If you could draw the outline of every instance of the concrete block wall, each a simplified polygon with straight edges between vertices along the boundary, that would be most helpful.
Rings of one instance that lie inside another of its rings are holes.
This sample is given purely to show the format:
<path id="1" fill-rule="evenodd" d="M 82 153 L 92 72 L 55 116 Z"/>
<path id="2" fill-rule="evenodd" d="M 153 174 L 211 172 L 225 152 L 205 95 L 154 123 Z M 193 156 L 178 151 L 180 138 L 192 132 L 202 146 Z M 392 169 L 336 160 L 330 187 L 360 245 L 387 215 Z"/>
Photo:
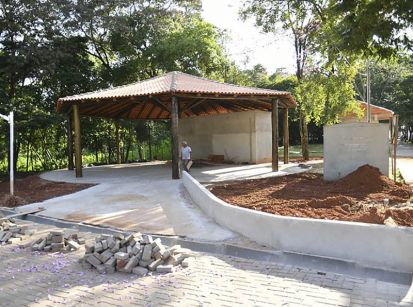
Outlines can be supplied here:
<path id="1" fill-rule="evenodd" d="M 271 113 L 260 111 L 246 111 L 217 115 L 201 116 L 193 118 L 186 118 L 180 119 L 179 126 L 179 131 L 180 141 L 184 140 L 188 142 L 192 149 L 193 153 L 193 159 L 207 159 L 209 155 L 213 154 L 218 155 L 224 155 L 226 160 L 237 162 L 259 163 L 271 161 Z"/>
<path id="2" fill-rule="evenodd" d="M 363 165 L 368 164 L 379 168 L 383 175 L 389 176 L 389 160 L 390 156 L 389 145 L 389 124 L 369 123 L 347 123 L 328 126 L 324 126 L 324 180 L 336 180 L 345 176 Z"/>

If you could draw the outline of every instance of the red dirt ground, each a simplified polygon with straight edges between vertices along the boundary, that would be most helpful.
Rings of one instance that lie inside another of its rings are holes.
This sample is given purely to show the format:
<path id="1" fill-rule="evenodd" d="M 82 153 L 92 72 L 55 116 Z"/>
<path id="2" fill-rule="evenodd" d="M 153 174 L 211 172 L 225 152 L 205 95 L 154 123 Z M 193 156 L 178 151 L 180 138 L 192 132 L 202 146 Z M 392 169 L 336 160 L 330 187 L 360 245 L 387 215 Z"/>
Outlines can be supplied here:
<path id="1" fill-rule="evenodd" d="M 15 196 L 11 197 L 9 193 L 9 182 L 0 182 L 0 206 L 7 207 L 15 207 L 36 202 L 40 202 L 52 198 L 69 194 L 94 186 L 93 184 L 78 184 L 55 182 L 45 180 L 36 175 L 31 175 L 15 181 Z"/>
<path id="2" fill-rule="evenodd" d="M 233 182 L 228 184 L 211 187 L 211 192 L 228 203 L 242 207 L 280 215 L 289 216 L 348 221 L 355 221 L 368 223 L 383 224 L 384 220 L 390 216 L 400 225 L 413 227 L 413 208 L 396 209 L 382 206 L 384 199 L 389 199 L 390 206 L 406 202 L 412 195 L 412 189 L 407 185 L 397 184 L 388 178 L 382 175 L 378 169 L 368 165 L 364 165 L 349 175 L 335 182 L 327 182 L 323 180 L 321 174 L 309 173 L 303 173 L 279 177 Z"/>

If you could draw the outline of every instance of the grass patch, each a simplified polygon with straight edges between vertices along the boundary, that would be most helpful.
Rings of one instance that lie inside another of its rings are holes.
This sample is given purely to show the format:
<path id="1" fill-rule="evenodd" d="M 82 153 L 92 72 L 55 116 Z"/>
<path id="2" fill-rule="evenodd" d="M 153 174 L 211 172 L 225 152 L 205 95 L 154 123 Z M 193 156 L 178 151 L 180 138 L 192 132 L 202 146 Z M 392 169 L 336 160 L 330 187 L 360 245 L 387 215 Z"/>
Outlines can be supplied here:
<path id="1" fill-rule="evenodd" d="M 310 157 L 323 157 L 323 144 L 309 144 L 309 149 Z M 290 157 L 297 158 L 302 156 L 301 151 L 301 145 L 292 145 L 294 146 L 289 146 L 289 151 Z M 279 148 L 279 156 L 283 158 L 284 152 L 284 147 L 282 146 L 280 147 Z"/>

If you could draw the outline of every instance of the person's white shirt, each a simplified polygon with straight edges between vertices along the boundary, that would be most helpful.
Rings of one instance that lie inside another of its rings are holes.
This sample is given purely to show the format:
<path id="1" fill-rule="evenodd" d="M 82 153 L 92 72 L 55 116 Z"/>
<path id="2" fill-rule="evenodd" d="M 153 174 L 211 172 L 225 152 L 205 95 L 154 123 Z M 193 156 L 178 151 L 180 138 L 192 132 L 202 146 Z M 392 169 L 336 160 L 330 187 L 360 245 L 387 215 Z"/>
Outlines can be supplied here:
<path id="1" fill-rule="evenodd" d="M 182 159 L 185 160 L 190 160 L 191 158 L 191 148 L 188 146 L 184 147 L 182 147 L 181 151 L 182 155 Z"/>

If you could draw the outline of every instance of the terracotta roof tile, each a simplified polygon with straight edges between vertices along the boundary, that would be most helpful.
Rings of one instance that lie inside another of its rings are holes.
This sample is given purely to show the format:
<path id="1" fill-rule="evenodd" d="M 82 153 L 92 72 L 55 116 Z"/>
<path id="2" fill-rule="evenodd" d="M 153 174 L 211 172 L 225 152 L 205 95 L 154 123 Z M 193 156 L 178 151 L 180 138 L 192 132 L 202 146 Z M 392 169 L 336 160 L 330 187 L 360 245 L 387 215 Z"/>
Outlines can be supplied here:
<path id="1" fill-rule="evenodd" d="M 77 101 L 103 99 L 136 96 L 155 95 L 160 94 L 171 93 L 218 94 L 245 95 L 274 96 L 292 96 L 288 92 L 240 86 L 215 81 L 195 76 L 180 72 L 171 72 L 161 76 L 126 85 L 98 91 L 77 95 L 60 98 L 58 102 L 72 102 Z"/>
<path id="2" fill-rule="evenodd" d="M 64 97 L 58 100 L 64 102 L 69 101 L 77 101 L 93 99 L 102 99 L 123 97 L 136 96 L 142 96 L 146 95 L 166 93 L 170 92 L 172 78 L 172 74 L 166 74 L 161 76 L 138 82 L 127 85 L 115 87 L 107 89 L 77 95 Z"/>

